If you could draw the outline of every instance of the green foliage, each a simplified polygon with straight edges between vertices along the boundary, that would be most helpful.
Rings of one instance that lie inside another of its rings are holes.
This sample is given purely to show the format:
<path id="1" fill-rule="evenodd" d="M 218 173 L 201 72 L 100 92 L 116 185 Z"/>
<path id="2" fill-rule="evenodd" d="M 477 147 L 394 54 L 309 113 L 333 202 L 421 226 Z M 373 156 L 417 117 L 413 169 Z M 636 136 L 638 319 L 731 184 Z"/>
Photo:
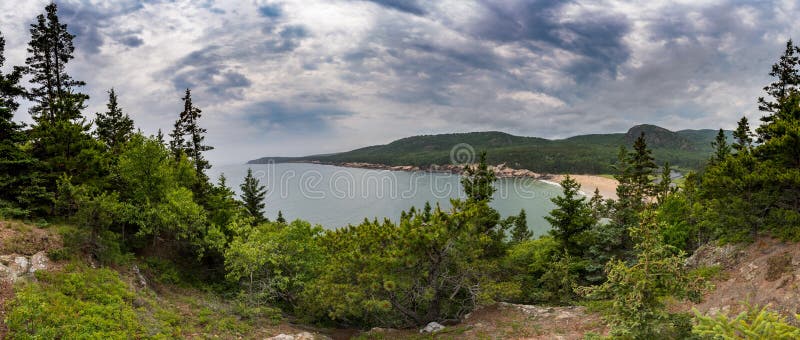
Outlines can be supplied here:
<path id="1" fill-rule="evenodd" d="M 524 208 L 517 217 L 513 217 L 513 226 L 511 232 L 511 243 L 517 243 L 529 240 L 533 237 L 533 232 L 528 228 L 527 221 L 526 213 Z"/>
<path id="2" fill-rule="evenodd" d="M 243 182 L 240 186 L 242 192 L 241 196 L 244 207 L 248 213 L 253 218 L 256 223 L 259 223 L 266 220 L 264 216 L 264 209 L 265 205 L 264 201 L 267 190 L 265 186 L 261 185 L 259 180 L 253 176 L 251 168 L 248 168 L 247 174 Z"/>
<path id="3" fill-rule="evenodd" d="M 477 150 L 486 150 L 491 164 L 504 163 L 512 167 L 546 173 L 577 173 L 606 174 L 611 172 L 619 145 L 631 146 L 636 137 L 643 131 L 654 136 L 653 155 L 660 161 L 667 161 L 680 168 L 699 170 L 704 166 L 711 151 L 710 144 L 716 134 L 716 130 L 686 130 L 673 132 L 652 126 L 632 127 L 629 133 L 583 135 L 560 140 L 548 140 L 540 138 L 515 136 L 500 132 L 481 132 L 417 136 L 400 139 L 385 145 L 371 146 L 337 154 L 302 157 L 266 157 L 249 162 L 255 164 L 265 164 L 271 161 L 279 162 L 294 161 L 316 161 L 337 163 L 350 162 L 364 162 L 391 165 L 413 165 L 424 167 L 451 163 L 451 151 L 454 146 L 464 142 Z"/>
<path id="4" fill-rule="evenodd" d="M 266 303 L 277 303 L 292 308 L 296 307 L 301 293 L 306 285 L 315 278 L 323 260 L 323 254 L 318 242 L 323 229 L 319 226 L 312 226 L 307 222 L 297 220 L 288 224 L 270 222 L 254 225 L 247 223 L 235 223 L 231 228 L 235 235 L 225 251 L 225 265 L 228 279 L 240 283 L 246 296 L 246 301 L 251 305 L 262 305 Z"/>
<path id="5" fill-rule="evenodd" d="M 95 121 L 97 128 L 95 132 L 97 138 L 115 153 L 118 153 L 120 148 L 133 134 L 133 121 L 128 115 L 123 113 L 117 102 L 117 96 L 113 87 L 109 92 L 109 101 L 107 104 L 107 112 L 103 113 L 97 113 L 97 117 Z"/>
<path id="6" fill-rule="evenodd" d="M 318 320 L 329 320 L 342 324 L 366 326 L 400 326 L 423 325 L 431 321 L 455 319 L 474 309 L 478 304 L 492 302 L 501 285 L 506 288 L 515 286 L 499 283 L 491 279 L 499 270 L 492 254 L 496 253 L 498 218 L 491 222 L 486 217 L 490 208 L 482 201 L 464 202 L 453 200 L 453 211 L 447 212 L 435 208 L 430 214 L 413 210 L 406 213 L 399 223 L 367 221 L 359 225 L 326 232 L 321 241 L 326 260 L 319 277 L 309 284 L 304 294 L 304 302 L 301 312 Z M 488 289 L 480 289 L 485 285 L 494 285 Z"/>
<path id="7" fill-rule="evenodd" d="M 683 331 L 675 326 L 674 319 L 665 309 L 663 299 L 669 296 L 681 298 L 696 298 L 703 287 L 702 282 L 687 274 L 683 267 L 683 254 L 664 244 L 661 234 L 662 224 L 656 221 L 651 213 L 648 213 L 640 226 L 631 228 L 631 237 L 637 241 L 636 247 L 637 253 L 636 260 L 632 265 L 618 260 L 607 263 L 608 280 L 600 286 L 581 287 L 580 292 L 588 297 L 597 298 L 609 297 L 613 300 L 612 313 L 608 316 L 612 327 L 612 335 L 625 338 L 646 339 L 662 337 L 667 334 Z"/>
<path id="8" fill-rule="evenodd" d="M 712 142 L 712 147 L 714 148 L 714 152 L 712 157 L 709 163 L 712 165 L 723 161 L 730 155 L 730 151 L 731 147 L 727 143 L 727 139 L 723 130 L 720 129 L 714 142 Z"/>
<path id="9" fill-rule="evenodd" d="M 582 255 L 585 244 L 582 243 L 583 234 L 594 226 L 597 222 L 590 207 L 580 192 L 580 184 L 567 175 L 560 184 L 563 189 L 562 195 L 550 200 L 557 206 L 545 218 L 552 226 L 550 233 L 569 255 L 578 256 Z"/>
<path id="10" fill-rule="evenodd" d="M 494 171 L 489 170 L 486 160 L 486 152 L 481 152 L 477 165 L 473 165 L 469 164 L 465 166 L 461 181 L 461 183 L 468 200 L 475 202 L 483 202 L 491 200 L 492 196 L 496 189 L 494 186 L 496 179 Z"/>
<path id="11" fill-rule="evenodd" d="M 720 313 L 715 316 L 705 316 L 695 309 L 696 323 L 692 330 L 693 333 L 708 339 L 724 339 L 728 340 L 743 339 L 800 339 L 800 328 L 794 325 L 785 317 L 775 312 L 768 310 L 768 306 L 760 307 L 748 305 L 746 310 L 732 318 Z M 796 322 L 800 322 L 800 315 L 796 315 Z"/>
<path id="12" fill-rule="evenodd" d="M 39 283 L 29 283 L 18 288 L 14 299 L 9 303 L 6 322 L 9 332 L 8 339 L 46 339 L 61 338 L 66 339 L 89 338 L 140 338 L 144 336 L 144 330 L 139 324 L 132 304 L 133 296 L 116 272 L 109 269 L 92 269 L 71 265 L 66 273 L 36 272 Z"/>

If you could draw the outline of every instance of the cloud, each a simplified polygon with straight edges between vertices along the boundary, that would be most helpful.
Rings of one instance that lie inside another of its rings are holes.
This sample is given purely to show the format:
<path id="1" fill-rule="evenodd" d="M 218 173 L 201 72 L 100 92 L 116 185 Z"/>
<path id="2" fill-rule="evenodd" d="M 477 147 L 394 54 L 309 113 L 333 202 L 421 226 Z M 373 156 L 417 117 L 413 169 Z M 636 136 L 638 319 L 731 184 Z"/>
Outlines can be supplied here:
<path id="1" fill-rule="evenodd" d="M 266 5 L 258 7 L 258 10 L 259 14 L 265 17 L 272 18 L 277 18 L 281 16 L 282 15 L 282 11 L 280 7 L 276 5 Z"/>
<path id="2" fill-rule="evenodd" d="M 260 127 L 265 131 L 271 131 L 280 130 L 285 131 L 323 133 L 327 132 L 334 120 L 351 115 L 353 113 L 331 106 L 289 104 L 271 101 L 265 101 L 252 104 L 243 110 L 245 113 L 244 118 L 248 125 Z"/>
<path id="3" fill-rule="evenodd" d="M 426 13 L 425 9 L 421 5 L 418 1 L 414 0 L 368 0 L 368 1 L 390 9 L 392 9 L 403 12 L 416 15 L 425 15 Z"/>
<path id="4" fill-rule="evenodd" d="M 786 40 L 800 34 L 800 8 L 791 2 L 718 0 L 713 2 L 505 0 L 396 1 L 392 0 L 277 0 L 250 2 L 168 0 L 139 1 L 58 0 L 60 18 L 76 36 L 76 56 L 66 68 L 73 78 L 88 82 L 84 90 L 92 96 L 87 112 L 102 111 L 107 88 L 116 87 L 124 108 L 148 134 L 161 127 L 167 131 L 180 110 L 182 89 L 190 87 L 204 114 L 202 123 L 209 128 L 208 140 L 218 148 L 209 156 L 214 162 L 239 161 L 267 154 L 305 154 L 337 151 L 385 142 L 411 135 L 462 131 L 495 130 L 552 138 L 584 133 L 618 132 L 640 123 L 654 123 L 671 129 L 733 127 L 739 115 L 759 116 L 755 102 Z M 6 38 L 6 67 L 24 64 L 29 25 L 49 1 L 0 2 L 0 28 Z M 30 120 L 24 109 L 17 113 L 19 120 Z"/>

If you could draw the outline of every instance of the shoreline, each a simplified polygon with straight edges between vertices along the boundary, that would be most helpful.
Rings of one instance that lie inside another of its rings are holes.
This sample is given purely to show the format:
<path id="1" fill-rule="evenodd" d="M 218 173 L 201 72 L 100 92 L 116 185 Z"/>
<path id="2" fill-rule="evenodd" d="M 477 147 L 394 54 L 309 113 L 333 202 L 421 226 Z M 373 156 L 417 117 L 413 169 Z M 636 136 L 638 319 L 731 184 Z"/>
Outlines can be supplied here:
<path id="1" fill-rule="evenodd" d="M 560 186 L 559 184 L 564 178 L 567 175 L 576 180 L 581 186 L 581 192 L 587 197 L 591 197 L 596 189 L 599 190 L 601 196 L 605 198 L 617 199 L 616 190 L 618 184 L 617 180 L 597 175 L 577 174 L 556 174 L 536 173 L 532 171 L 524 169 L 516 169 L 508 167 L 504 164 L 494 165 L 490 165 L 489 169 L 494 171 L 498 178 L 530 178 L 548 184 Z M 318 164 L 354 168 L 395 171 L 414 172 L 433 172 L 459 174 L 463 171 L 464 166 L 451 164 L 441 165 L 433 165 L 426 167 L 421 167 L 409 165 L 392 166 L 388 165 L 362 162 L 345 162 L 341 163 L 310 161 L 305 161 L 301 162 L 289 162 L 292 163 L 299 163 Z"/>

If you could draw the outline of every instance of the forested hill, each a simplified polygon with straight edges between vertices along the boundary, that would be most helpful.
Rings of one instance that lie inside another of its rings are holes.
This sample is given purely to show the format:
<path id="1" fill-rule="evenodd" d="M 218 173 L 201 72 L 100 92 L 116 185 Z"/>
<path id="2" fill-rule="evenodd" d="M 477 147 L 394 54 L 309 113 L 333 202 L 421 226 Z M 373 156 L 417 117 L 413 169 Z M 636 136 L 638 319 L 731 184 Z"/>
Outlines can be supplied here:
<path id="1" fill-rule="evenodd" d="M 454 148 L 463 143 L 468 145 L 477 152 L 484 150 L 488 152 L 488 161 L 493 164 L 505 163 L 512 167 L 547 173 L 579 173 L 600 174 L 612 172 L 611 166 L 617 159 L 620 144 L 630 148 L 635 138 L 644 131 L 648 145 L 653 149 L 654 157 L 660 161 L 668 161 L 672 165 L 684 170 L 689 170 L 701 168 L 711 155 L 713 141 L 718 131 L 712 129 L 672 131 L 653 125 L 636 125 L 626 133 L 598 134 L 583 135 L 557 140 L 517 136 L 497 131 L 415 136 L 397 140 L 385 145 L 371 146 L 340 153 L 299 157 L 265 157 L 247 162 L 251 164 L 316 161 L 328 163 L 363 162 L 390 165 L 412 165 L 424 167 L 434 164 L 449 164 Z M 458 150 L 469 151 L 465 146 L 461 145 Z M 732 132 L 726 130 L 729 140 Z"/>

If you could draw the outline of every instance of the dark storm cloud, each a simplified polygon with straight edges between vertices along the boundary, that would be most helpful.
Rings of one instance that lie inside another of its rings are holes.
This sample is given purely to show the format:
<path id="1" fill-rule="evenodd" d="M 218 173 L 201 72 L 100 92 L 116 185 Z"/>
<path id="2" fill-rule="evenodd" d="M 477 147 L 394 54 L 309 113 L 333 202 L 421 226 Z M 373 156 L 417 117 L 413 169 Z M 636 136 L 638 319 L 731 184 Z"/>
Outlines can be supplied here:
<path id="1" fill-rule="evenodd" d="M 630 29 L 630 22 L 623 16 L 597 11 L 583 14 L 576 18 L 565 19 L 561 10 L 571 2 L 555 0 L 541 0 L 537 1 L 488 1 L 484 3 L 485 11 L 480 19 L 471 29 L 472 33 L 479 38 L 506 43 L 511 42 L 544 42 L 544 49 L 538 44 L 527 45 L 535 53 L 547 53 L 546 49 L 559 48 L 576 54 L 585 58 L 570 67 L 571 73 L 577 77 L 582 78 L 605 70 L 613 75 L 619 65 L 626 61 L 630 53 L 629 48 L 623 41 L 624 36 Z"/>
<path id="2" fill-rule="evenodd" d="M 282 15 L 282 11 L 279 5 L 265 5 L 263 6 L 258 7 L 258 10 L 259 14 L 265 17 L 272 18 L 272 19 L 280 17 Z"/>
<path id="3" fill-rule="evenodd" d="M 210 67 L 195 68 L 183 70 L 176 75 L 172 80 L 176 90 L 186 89 L 186 88 L 202 90 L 204 94 L 213 96 L 212 100 L 229 100 L 240 99 L 243 95 L 243 90 L 252 85 L 252 82 L 244 75 L 234 70 L 226 70 L 212 66 Z"/>
<path id="4" fill-rule="evenodd" d="M 326 132 L 331 126 L 332 120 L 352 115 L 354 113 L 329 105 L 315 105 L 311 106 L 293 103 L 286 103 L 271 101 L 264 101 L 251 104 L 244 109 L 244 118 L 248 125 L 255 126 L 267 130 L 283 130 L 295 132 L 312 132 L 319 133 Z"/>
<path id="5" fill-rule="evenodd" d="M 128 35 L 130 36 L 125 36 L 118 39 L 119 42 L 129 47 L 137 47 L 141 46 L 144 42 L 144 41 L 141 37 L 134 35 Z"/>
<path id="6" fill-rule="evenodd" d="M 379 5 L 388 8 L 416 15 L 425 15 L 426 13 L 425 9 L 421 5 L 418 1 L 414 0 L 366 0 Z"/>

